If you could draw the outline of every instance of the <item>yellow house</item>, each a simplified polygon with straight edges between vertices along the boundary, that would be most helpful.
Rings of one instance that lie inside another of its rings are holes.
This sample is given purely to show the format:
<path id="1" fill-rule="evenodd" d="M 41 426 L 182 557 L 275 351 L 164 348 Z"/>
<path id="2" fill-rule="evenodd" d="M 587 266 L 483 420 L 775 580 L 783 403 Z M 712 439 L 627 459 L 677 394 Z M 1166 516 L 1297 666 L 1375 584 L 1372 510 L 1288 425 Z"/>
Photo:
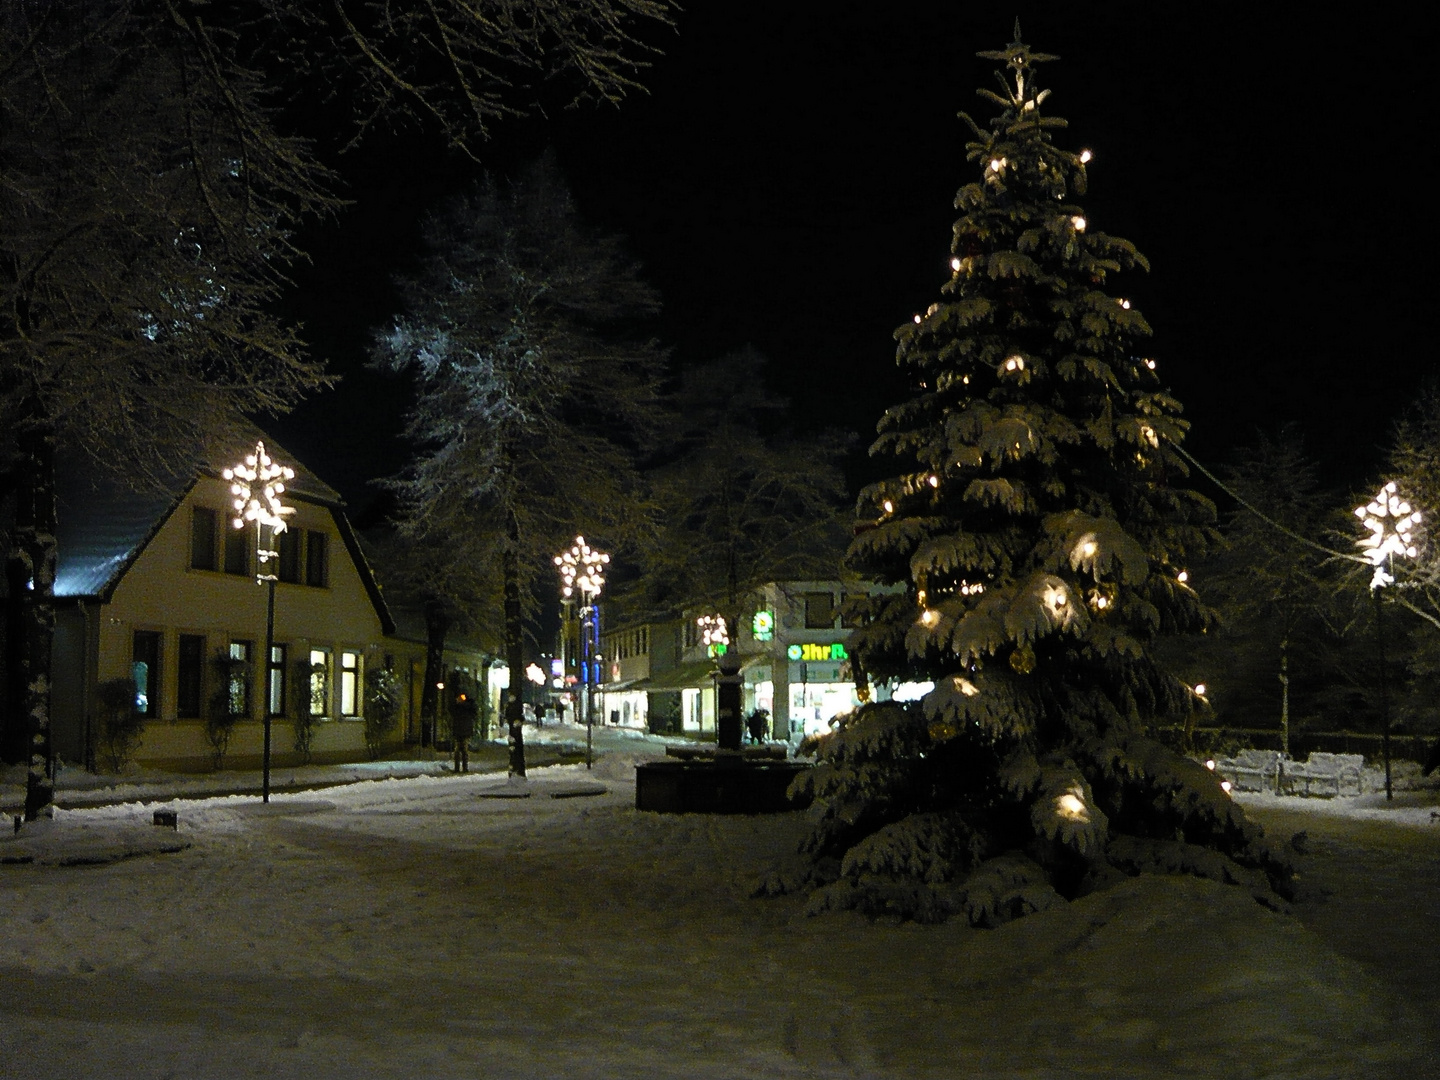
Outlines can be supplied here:
<path id="1" fill-rule="evenodd" d="M 210 767 L 216 755 L 204 721 L 221 713 L 236 717 L 224 758 L 225 768 L 255 767 L 261 758 L 264 711 L 272 718 L 272 759 L 278 764 L 298 762 L 296 727 L 310 731 L 310 758 L 324 763 L 366 758 L 364 722 L 366 673 L 380 667 L 394 671 L 404 692 L 401 714 L 386 743 L 395 748 L 416 728 L 425 647 L 395 635 L 395 624 L 335 492 L 273 443 L 271 455 L 297 470 L 282 498 L 295 511 L 278 537 L 273 648 L 266 658 L 266 587 L 256 582 L 256 526 L 235 529 L 230 484 L 211 468 L 172 492 L 144 496 L 67 477 L 59 492 L 57 603 L 52 720 L 56 754 L 73 763 L 94 760 L 102 690 L 115 680 L 133 679 L 135 706 L 147 720 L 134 760 L 142 766 L 193 769 Z"/>

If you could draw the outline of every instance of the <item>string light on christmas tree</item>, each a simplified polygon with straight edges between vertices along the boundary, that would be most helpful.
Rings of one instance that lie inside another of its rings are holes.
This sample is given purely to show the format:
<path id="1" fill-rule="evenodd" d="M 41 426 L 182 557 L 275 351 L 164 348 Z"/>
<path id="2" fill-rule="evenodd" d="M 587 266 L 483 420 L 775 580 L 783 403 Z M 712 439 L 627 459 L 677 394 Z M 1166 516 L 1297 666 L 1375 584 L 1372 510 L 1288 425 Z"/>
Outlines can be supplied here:
<path id="1" fill-rule="evenodd" d="M 1354 512 L 1368 530 L 1368 534 L 1357 542 L 1364 556 L 1375 568 L 1370 585 L 1372 590 L 1391 584 L 1394 580 L 1388 569 L 1391 559 L 1397 555 L 1413 557 L 1419 553 L 1413 542 L 1413 531 L 1422 519 L 1422 515 L 1398 495 L 1398 485 L 1392 481 L 1387 483 L 1370 503 L 1356 508 Z"/>
<path id="2" fill-rule="evenodd" d="M 970 583 L 962 582 L 957 590 L 962 596 L 979 595 L 985 591 L 985 587 L 983 583 Z"/>
<path id="3" fill-rule="evenodd" d="M 997 174 L 1001 172 L 1007 164 L 1006 159 L 1002 158 L 995 158 L 990 160 L 989 167 L 992 172 Z"/>
<path id="4" fill-rule="evenodd" d="M 1127 299 L 1122 298 L 1117 301 L 1120 307 L 1125 310 L 1131 310 L 1131 302 Z"/>
<path id="5" fill-rule="evenodd" d="M 927 478 L 927 483 L 933 488 L 938 488 L 939 483 L 939 479 L 937 475 L 932 474 Z"/>
<path id="6" fill-rule="evenodd" d="M 1097 590 L 1091 596 L 1091 604 L 1096 610 L 1101 611 L 1107 610 L 1111 602 L 1109 597 Z"/>
<path id="7" fill-rule="evenodd" d="M 922 321 L 922 316 L 918 313 L 913 316 L 913 322 L 916 324 L 920 324 Z"/>
<path id="8" fill-rule="evenodd" d="M 1088 149 L 1082 149 L 1079 154 L 1079 159 L 1082 164 L 1088 164 L 1093 158 L 1092 150 Z"/>
<path id="9" fill-rule="evenodd" d="M 1152 371 L 1156 370 L 1156 361 L 1153 359 L 1146 359 L 1145 364 L 1148 369 Z"/>
<path id="10" fill-rule="evenodd" d="M 956 690 L 966 697 L 973 697 L 979 695 L 979 690 L 972 681 L 967 678 L 960 676 L 953 677 L 953 684 Z"/>
<path id="11" fill-rule="evenodd" d="M 887 499 L 882 504 L 884 510 L 886 514 L 893 513 L 894 509 L 892 501 Z"/>
<path id="12" fill-rule="evenodd" d="M 961 260 L 957 257 L 951 260 L 950 264 L 953 271 L 958 272 L 961 268 Z"/>
<path id="13" fill-rule="evenodd" d="M 1188 584 L 1189 578 L 1188 571 L 1182 570 L 1177 573 L 1176 578 L 1177 582 L 1183 585 Z"/>
<path id="14" fill-rule="evenodd" d="M 1012 355 L 1005 360 L 1004 365 L 1004 369 L 1009 372 L 1023 371 L 1025 366 L 1023 357 L 1016 355 Z"/>
<path id="15" fill-rule="evenodd" d="M 1198 698 L 1205 699 L 1207 692 L 1207 686 L 1203 683 L 1197 683 L 1193 688 L 1193 692 Z"/>
<path id="16" fill-rule="evenodd" d="M 1087 224 L 1087 220 L 1082 216 L 1076 215 L 1071 218 L 1071 223 L 1076 232 L 1082 233 L 1086 230 Z"/>
<path id="17" fill-rule="evenodd" d="M 1083 799 L 1083 792 L 1077 788 L 1073 788 L 1055 798 L 1055 807 L 1057 814 L 1069 820 L 1087 823 L 1090 819 L 1090 813 Z"/>
<path id="18" fill-rule="evenodd" d="M 922 613 L 918 621 L 927 628 L 934 628 L 940 622 L 940 613 L 934 609 L 926 609 Z"/>

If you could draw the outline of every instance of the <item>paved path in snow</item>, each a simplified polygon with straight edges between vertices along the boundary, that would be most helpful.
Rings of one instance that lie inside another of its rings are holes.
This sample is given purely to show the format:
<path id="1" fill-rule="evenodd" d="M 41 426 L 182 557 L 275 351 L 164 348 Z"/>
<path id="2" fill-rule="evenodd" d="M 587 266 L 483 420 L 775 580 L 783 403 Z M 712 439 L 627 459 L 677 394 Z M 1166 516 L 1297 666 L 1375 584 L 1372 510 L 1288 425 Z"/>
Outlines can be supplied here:
<path id="1" fill-rule="evenodd" d="M 1283 839 L 1304 831 L 1306 853 L 1299 860 L 1302 877 L 1321 895 L 1296 905 L 1295 915 L 1341 954 L 1355 960 L 1397 991 L 1415 1008 L 1428 1014 L 1434 1027 L 1440 1030 L 1440 823 L 1413 825 L 1348 817 L 1324 812 L 1325 807 L 1305 807 L 1302 801 L 1295 809 L 1246 806 L 1246 812 L 1264 825 L 1268 835 Z"/>

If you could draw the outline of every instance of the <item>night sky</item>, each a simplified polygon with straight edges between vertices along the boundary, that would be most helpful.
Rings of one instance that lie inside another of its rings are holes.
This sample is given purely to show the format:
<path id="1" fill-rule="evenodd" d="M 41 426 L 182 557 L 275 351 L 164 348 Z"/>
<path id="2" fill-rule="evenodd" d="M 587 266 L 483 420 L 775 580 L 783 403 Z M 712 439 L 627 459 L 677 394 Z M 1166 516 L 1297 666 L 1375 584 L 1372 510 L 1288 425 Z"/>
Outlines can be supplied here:
<path id="1" fill-rule="evenodd" d="M 1420 253 L 1434 249 L 1440 196 L 1431 182 L 1432 94 L 1421 82 L 1424 26 L 1374 3 L 1332 22 L 1288 5 L 1087 3 L 994 6 L 911 2 L 824 6 L 692 0 L 674 32 L 651 35 L 665 51 L 643 78 L 650 91 L 615 108 L 585 108 L 498 126 L 483 164 L 500 172 L 553 147 L 588 220 L 627 236 L 667 305 L 657 331 L 683 366 L 751 342 L 772 359 L 771 386 L 791 399 L 796 428 L 844 427 L 869 436 L 880 413 L 908 391 L 894 366 L 893 328 L 933 301 L 947 276 L 953 192 L 976 172 L 964 159 L 963 108 L 985 123 L 993 109 L 974 95 L 997 65 L 973 54 L 1006 44 L 1017 13 L 1031 47 L 1062 57 L 1040 70 L 1049 112 L 1070 119 L 1060 144 L 1094 149 L 1085 207 L 1093 228 L 1131 239 L 1152 261 L 1152 273 L 1110 283 L 1134 300 L 1156 331 L 1152 353 L 1194 425 L 1188 447 L 1205 461 L 1221 463 L 1259 430 L 1298 420 L 1331 483 L 1367 486 L 1391 423 L 1429 370 L 1432 272 Z M 366 481 L 399 468 L 403 383 L 363 369 L 369 333 L 395 310 L 390 278 L 414 259 L 422 213 L 480 170 L 422 139 L 404 135 L 378 140 L 341 162 L 355 207 L 304 239 L 314 257 L 286 305 L 344 384 L 270 426 L 288 448 L 343 491 L 361 517 L 376 496 Z"/>

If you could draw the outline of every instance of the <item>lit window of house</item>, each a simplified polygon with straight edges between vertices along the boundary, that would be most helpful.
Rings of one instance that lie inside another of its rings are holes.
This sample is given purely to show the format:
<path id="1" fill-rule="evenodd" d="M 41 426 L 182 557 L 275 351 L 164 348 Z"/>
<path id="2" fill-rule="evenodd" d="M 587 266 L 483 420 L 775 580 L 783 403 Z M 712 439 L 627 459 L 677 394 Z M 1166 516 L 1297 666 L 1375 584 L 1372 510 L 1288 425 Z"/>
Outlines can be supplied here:
<path id="1" fill-rule="evenodd" d="M 267 677 L 267 705 L 270 716 L 283 716 L 287 713 L 285 707 L 287 682 L 286 673 L 286 662 L 288 647 L 282 644 L 275 644 L 271 649 Z"/>
<path id="2" fill-rule="evenodd" d="M 340 714 L 344 717 L 355 717 L 360 715 L 360 694 L 361 658 L 359 652 L 349 651 L 342 651 L 340 655 Z"/>
<path id="3" fill-rule="evenodd" d="M 330 658 L 329 651 L 324 649 L 311 649 L 309 655 L 310 664 L 309 687 L 309 711 L 312 716 L 324 717 L 329 715 Z"/>
<path id="4" fill-rule="evenodd" d="M 248 717 L 250 713 L 249 678 L 249 665 L 251 645 L 249 641 L 237 640 L 230 643 L 228 648 L 227 701 L 230 715 Z"/>
<path id="5" fill-rule="evenodd" d="M 136 713 L 146 717 L 159 716 L 160 694 L 160 659 L 161 633 L 153 631 L 136 631 L 133 636 L 131 674 L 134 685 Z"/>

